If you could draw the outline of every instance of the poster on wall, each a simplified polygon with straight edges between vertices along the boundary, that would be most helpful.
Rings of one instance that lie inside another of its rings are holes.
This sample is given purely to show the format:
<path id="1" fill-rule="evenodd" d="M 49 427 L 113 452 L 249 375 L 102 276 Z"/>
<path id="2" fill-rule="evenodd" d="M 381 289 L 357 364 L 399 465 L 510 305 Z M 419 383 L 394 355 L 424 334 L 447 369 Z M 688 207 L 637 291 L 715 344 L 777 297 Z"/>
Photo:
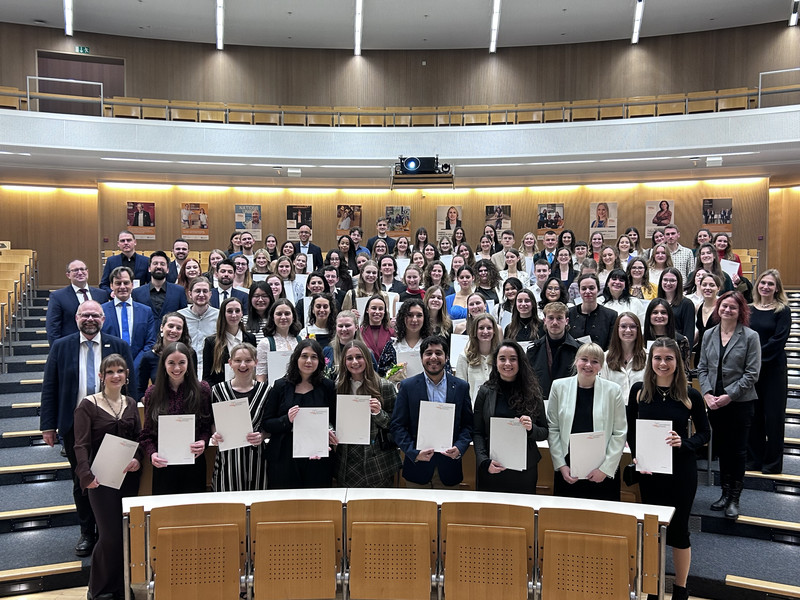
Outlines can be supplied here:
<path id="1" fill-rule="evenodd" d="M 209 234 L 208 203 L 184 203 L 181 209 L 181 237 L 188 240 L 209 240 Z"/>
<path id="2" fill-rule="evenodd" d="M 663 200 L 649 201 L 646 202 L 646 213 L 645 217 L 646 229 L 645 237 L 650 238 L 656 228 L 662 228 L 670 224 L 674 223 L 674 200 L 670 200 L 662 199 Z"/>
<path id="3" fill-rule="evenodd" d="M 337 220 L 337 236 L 348 235 L 351 228 L 356 227 L 362 227 L 362 205 L 351 205 L 341 204 L 337 206 L 336 222 Z"/>
<path id="4" fill-rule="evenodd" d="M 151 202 L 141 203 L 127 202 L 127 226 L 131 233 L 133 233 L 137 239 L 156 239 L 155 232 L 155 204 Z"/>
<path id="5" fill-rule="evenodd" d="M 463 206 L 436 206 L 436 221 L 437 241 L 446 236 L 452 237 L 454 228 L 462 227 Z"/>
<path id="6" fill-rule="evenodd" d="M 589 221 L 590 229 L 590 235 L 596 232 L 600 232 L 604 239 L 611 239 L 613 240 L 617 238 L 617 202 L 600 202 L 598 203 L 590 203 Z"/>
<path id="7" fill-rule="evenodd" d="M 303 225 L 306 225 L 313 229 L 312 220 L 312 207 L 309 205 L 288 205 L 286 209 L 286 223 L 287 235 L 286 239 L 289 241 L 299 241 L 298 229 Z"/>
<path id="8" fill-rule="evenodd" d="M 552 230 L 560 233 L 564 227 L 564 220 L 563 216 L 565 213 L 564 204 L 552 203 L 538 205 L 537 230 L 537 237 L 543 238 L 545 231 Z"/>
<path id="9" fill-rule="evenodd" d="M 511 205 L 485 205 L 485 225 L 492 225 L 497 231 L 499 240 L 499 235 L 502 230 L 511 228 Z"/>
<path id="10" fill-rule="evenodd" d="M 409 237 L 411 229 L 411 221 L 410 217 L 411 207 L 395 205 L 393 206 L 386 206 L 385 211 L 385 216 L 388 222 L 388 235 L 395 238 L 403 236 Z"/>
<path id="11" fill-rule="evenodd" d="M 243 204 L 236 204 L 234 217 L 235 223 L 235 229 L 242 234 L 246 231 L 251 233 L 255 241 L 261 241 L 262 237 L 261 213 L 261 205 Z"/>
<path id="12" fill-rule="evenodd" d="M 722 232 L 732 234 L 732 198 L 706 198 L 702 200 L 702 214 L 704 226 L 713 233 L 717 233 Z"/>

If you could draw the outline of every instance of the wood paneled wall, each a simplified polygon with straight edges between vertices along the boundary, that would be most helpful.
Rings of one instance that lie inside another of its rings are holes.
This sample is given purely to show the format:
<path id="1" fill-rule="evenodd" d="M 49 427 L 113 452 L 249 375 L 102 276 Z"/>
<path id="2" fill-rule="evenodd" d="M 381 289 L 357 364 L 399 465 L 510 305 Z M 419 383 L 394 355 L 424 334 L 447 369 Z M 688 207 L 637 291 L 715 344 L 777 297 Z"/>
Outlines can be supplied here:
<path id="1" fill-rule="evenodd" d="M 292 105 L 401 106 L 426 106 L 510 103 L 607 98 L 719 89 L 758 85 L 758 72 L 798 66 L 800 59 L 800 29 L 778 23 L 689 34 L 646 38 L 633 47 L 627 40 L 538 47 L 502 48 L 493 56 L 484 49 L 424 51 L 367 51 L 359 58 L 350 51 L 227 46 L 221 53 L 211 44 L 184 43 L 80 33 L 68 39 L 61 30 L 0 23 L 0 84 L 25 88 L 25 76 L 36 74 L 36 49 L 72 52 L 76 44 L 89 46 L 93 55 L 123 58 L 126 62 L 126 95 L 138 97 Z M 797 82 L 797 76 L 771 79 L 769 85 Z"/>
<path id="2" fill-rule="evenodd" d="M 786 188 L 770 190 L 768 208 L 769 216 L 769 223 L 768 252 L 770 259 L 768 266 L 780 269 L 783 285 L 800 286 L 800 254 L 798 250 L 798 231 L 800 231 L 800 188 Z"/>

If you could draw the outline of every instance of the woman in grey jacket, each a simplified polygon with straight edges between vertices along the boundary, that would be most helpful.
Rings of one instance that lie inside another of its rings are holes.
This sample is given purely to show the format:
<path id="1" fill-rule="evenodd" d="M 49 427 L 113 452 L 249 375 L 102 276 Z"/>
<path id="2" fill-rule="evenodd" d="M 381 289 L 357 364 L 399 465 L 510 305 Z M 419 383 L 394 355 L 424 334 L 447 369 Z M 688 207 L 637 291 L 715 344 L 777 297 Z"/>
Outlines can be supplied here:
<path id="1" fill-rule="evenodd" d="M 750 312 L 744 297 L 738 292 L 728 292 L 718 298 L 712 321 L 720 323 L 706 331 L 703 339 L 698 368 L 701 391 L 709 411 L 709 418 L 713 433 L 713 443 L 719 457 L 719 462 L 722 491 L 721 497 L 710 506 L 712 510 L 725 510 L 725 517 L 736 518 L 739 512 L 739 501 L 743 485 L 750 425 L 754 414 L 755 386 L 759 376 L 761 359 L 761 348 L 758 334 L 748 327 Z"/>

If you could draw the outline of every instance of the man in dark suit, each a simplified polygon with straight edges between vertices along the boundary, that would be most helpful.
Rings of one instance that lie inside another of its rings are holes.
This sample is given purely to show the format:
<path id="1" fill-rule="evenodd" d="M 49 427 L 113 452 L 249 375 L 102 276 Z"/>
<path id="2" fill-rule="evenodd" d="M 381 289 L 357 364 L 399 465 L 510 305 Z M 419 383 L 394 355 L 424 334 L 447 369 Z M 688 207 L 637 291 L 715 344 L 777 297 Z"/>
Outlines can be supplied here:
<path id="1" fill-rule="evenodd" d="M 440 488 L 456 486 L 463 480 L 461 458 L 469 447 L 472 438 L 473 416 L 468 383 L 445 372 L 447 356 L 446 342 L 439 336 L 431 336 L 422 341 L 420 348 L 424 373 L 410 378 L 402 382 L 397 398 L 390 427 L 396 443 L 404 453 L 403 475 L 411 487 Z M 421 400 L 456 404 L 452 440 L 453 446 L 438 454 L 431 448 L 420 450 L 416 448 Z"/>
<path id="2" fill-rule="evenodd" d="M 322 252 L 320 247 L 310 242 L 312 231 L 308 225 L 302 225 L 298 231 L 299 242 L 294 242 L 295 254 L 300 253 L 309 255 L 313 257 L 314 265 L 313 270 L 321 269 L 323 265 L 323 259 Z"/>
<path id="3" fill-rule="evenodd" d="M 75 317 L 78 331 L 55 341 L 50 350 L 45 367 L 41 396 L 40 427 L 44 441 L 51 447 L 56 443 L 56 430 L 62 438 L 73 480 L 73 495 L 81 527 L 81 537 L 74 550 L 78 556 L 90 556 L 96 540 L 96 525 L 88 498 L 82 492 L 75 470 L 77 463 L 74 448 L 75 440 L 73 414 L 79 400 L 98 391 L 98 376 L 101 359 L 113 353 L 119 353 L 130 366 L 133 362 L 129 346 L 122 339 L 100 332 L 104 322 L 104 314 L 99 302 L 90 300 L 80 304 Z"/>
<path id="4" fill-rule="evenodd" d="M 165 252 L 159 250 L 150 255 L 150 284 L 133 289 L 131 296 L 134 301 L 150 307 L 154 318 L 154 334 L 157 339 L 162 317 L 168 313 L 177 311 L 187 306 L 186 290 L 181 286 L 167 282 L 168 258 Z"/>
<path id="5" fill-rule="evenodd" d="M 112 271 L 118 267 L 123 266 L 130 268 L 133 274 L 133 279 L 139 281 L 139 285 L 143 285 L 149 282 L 149 260 L 144 256 L 135 252 L 136 244 L 136 240 L 134 236 L 130 231 L 125 230 L 119 233 L 117 245 L 120 250 L 120 254 L 109 257 L 106 262 L 100 282 L 99 287 L 109 292 L 111 291 L 110 282 L 110 275 Z"/>
<path id="6" fill-rule="evenodd" d="M 567 306 L 560 302 L 551 302 L 544 307 L 544 323 L 545 335 L 536 339 L 527 349 L 527 358 L 537 376 L 544 398 L 548 398 L 554 380 L 570 376 L 577 351 L 581 345 L 566 331 L 569 323 Z"/>
<path id="7" fill-rule="evenodd" d="M 136 381 L 135 372 L 143 355 L 151 349 L 156 341 L 155 329 L 155 321 L 152 310 L 148 306 L 131 300 L 132 283 L 131 272 L 127 267 L 119 267 L 111 273 L 111 285 L 114 295 L 113 299 L 103 304 L 102 308 L 105 316 L 105 322 L 102 328 L 102 332 L 118 337 L 129 343 L 134 362 L 130 367 L 132 381 Z"/>
<path id="8" fill-rule="evenodd" d="M 210 304 L 213 308 L 218 308 L 223 301 L 229 297 L 237 297 L 242 303 L 243 314 L 247 315 L 248 309 L 248 294 L 234 288 L 233 283 L 235 271 L 235 266 L 231 259 L 226 259 L 219 262 L 217 266 L 217 286 L 212 290 Z"/>
<path id="9" fill-rule="evenodd" d="M 55 340 L 78 331 L 75 316 L 79 306 L 85 301 L 92 300 L 102 303 L 107 301 L 109 296 L 106 291 L 88 286 L 89 271 L 84 262 L 77 260 L 72 260 L 67 267 L 66 275 L 71 284 L 50 294 L 46 316 L 46 329 L 48 342 L 52 346 Z"/>
<path id="10" fill-rule="evenodd" d="M 541 259 L 548 261 L 548 264 L 553 265 L 555 260 L 555 254 L 557 249 L 558 237 L 555 231 L 549 230 L 544 233 L 543 242 L 544 248 L 539 253 L 534 256 L 534 262 Z"/>
<path id="11" fill-rule="evenodd" d="M 390 253 L 394 252 L 396 241 L 392 238 L 388 237 L 387 233 L 388 231 L 388 218 L 382 217 L 377 220 L 376 225 L 377 235 L 370 238 L 367 242 L 367 249 L 371 252 L 374 244 L 377 239 L 384 239 L 386 242 Z"/>
<path id="12" fill-rule="evenodd" d="M 182 266 L 188 256 L 189 249 L 189 245 L 187 241 L 181 238 L 177 238 L 173 244 L 173 254 L 176 260 L 169 262 L 167 277 L 167 282 L 172 283 L 176 282 Z"/>
<path id="13" fill-rule="evenodd" d="M 140 227 L 150 227 L 152 223 L 151 217 L 149 212 L 144 210 L 142 203 L 137 203 L 135 211 L 131 222 L 131 226 Z"/>

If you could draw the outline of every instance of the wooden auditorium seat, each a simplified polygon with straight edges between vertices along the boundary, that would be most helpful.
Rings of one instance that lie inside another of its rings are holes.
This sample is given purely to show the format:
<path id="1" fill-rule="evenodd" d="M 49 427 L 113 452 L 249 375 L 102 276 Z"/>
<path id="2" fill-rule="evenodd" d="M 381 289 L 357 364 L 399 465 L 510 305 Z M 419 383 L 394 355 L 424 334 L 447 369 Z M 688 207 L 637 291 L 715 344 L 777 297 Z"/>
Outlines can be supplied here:
<path id="1" fill-rule="evenodd" d="M 524 600 L 528 597 L 529 583 L 533 584 L 535 535 L 534 510 L 530 507 L 501 504 L 462 502 L 443 502 L 441 508 L 441 519 L 440 534 L 444 566 L 444 589 L 446 597 L 465 598 L 488 598 L 504 600 Z"/>
<path id="2" fill-rule="evenodd" d="M 411 109 L 408 107 L 386 107 L 386 117 L 385 122 L 386 126 L 405 126 L 407 127 L 411 125 Z"/>
<path id="3" fill-rule="evenodd" d="M 715 112 L 716 108 L 716 91 L 703 91 L 701 92 L 689 92 L 687 95 L 688 100 L 687 105 L 687 114 L 697 113 Z"/>
<path id="4" fill-rule="evenodd" d="M 586 121 L 597 120 L 599 115 L 599 107 L 598 109 L 599 100 L 581 100 L 572 102 L 572 116 L 571 120 L 574 122 L 579 121 Z"/>
<path id="5" fill-rule="evenodd" d="M 558 102 L 547 102 L 543 104 L 543 120 L 545 123 L 552 122 L 565 122 L 570 120 L 570 102 L 556 101 Z"/>
<path id="6" fill-rule="evenodd" d="M 513 104 L 495 104 L 489 106 L 488 110 L 490 111 L 489 118 L 489 124 L 493 125 L 500 124 L 515 124 L 517 121 L 517 105 Z"/>
<path id="7" fill-rule="evenodd" d="M 636 96 L 628 98 L 628 110 L 627 114 L 628 118 L 647 117 L 654 117 L 656 113 L 655 96 Z"/>
<path id="8" fill-rule="evenodd" d="M 334 118 L 334 125 L 342 127 L 353 127 L 358 126 L 358 108 L 353 106 L 333 106 Z"/>
<path id="9" fill-rule="evenodd" d="M 364 127 L 384 127 L 386 120 L 385 109 L 381 107 L 359 107 L 358 110 L 359 126 Z"/>
<path id="10" fill-rule="evenodd" d="M 489 123 L 488 105 L 464 105 L 463 124 L 465 125 L 488 125 Z"/>
<path id="11" fill-rule="evenodd" d="M 196 101 L 190 101 L 174 100 L 169 102 L 170 110 L 170 120 L 175 121 L 183 121 L 196 122 L 198 119 L 198 113 L 199 103 Z"/>
<path id="12" fill-rule="evenodd" d="M 137 98 L 117 96 L 112 97 L 113 104 L 111 107 L 111 115 L 115 118 L 141 118 L 141 101 Z"/>
<path id="13" fill-rule="evenodd" d="M 657 116 L 676 115 L 681 115 L 686 113 L 686 95 L 681 93 L 679 94 L 665 94 L 656 96 L 656 112 Z"/>
<path id="14" fill-rule="evenodd" d="M 411 127 L 422 126 L 436 126 L 436 108 L 432 106 L 423 106 L 421 107 L 412 107 L 410 111 L 411 119 Z"/>
<path id="15" fill-rule="evenodd" d="M 445 126 L 462 125 L 463 121 L 463 112 L 464 108 L 461 106 L 441 106 L 437 108 L 436 121 L 436 126 Z"/>
<path id="16" fill-rule="evenodd" d="M 718 91 L 719 96 L 726 96 L 738 94 L 747 94 L 742 96 L 726 98 L 720 97 L 717 102 L 717 110 L 720 112 L 730 110 L 740 110 L 749 108 L 749 100 L 754 93 L 754 90 L 743 87 L 738 88 L 724 89 Z"/>
<path id="17" fill-rule="evenodd" d="M 625 106 L 626 98 L 608 98 L 606 99 L 601 99 L 600 102 L 601 106 L 599 112 L 599 116 L 600 120 L 611 119 L 622 119 L 625 115 Z"/>
<path id="18" fill-rule="evenodd" d="M 285 125 L 306 126 L 306 106 L 285 105 L 281 105 L 280 109 L 282 113 L 282 124 Z"/>
<path id="19" fill-rule="evenodd" d="M 143 119 L 162 120 L 167 120 L 167 106 L 171 103 L 167 100 L 162 99 L 142 98 L 142 108 L 141 115 Z M 146 105 L 152 105 L 150 106 L 144 106 Z"/>
<path id="20" fill-rule="evenodd" d="M 226 103 L 227 113 L 227 123 L 244 124 L 253 124 L 253 106 L 249 104 L 233 103 Z"/>
<path id="21" fill-rule="evenodd" d="M 327 126 L 329 127 L 333 125 L 333 108 L 329 106 L 309 106 L 305 108 L 307 109 L 306 124 L 309 126 Z"/>
<path id="22" fill-rule="evenodd" d="M 344 572 L 342 523 L 343 519 L 342 503 L 336 500 L 299 499 L 258 502 L 251 505 L 250 520 L 254 594 L 255 600 L 279 600 L 283 598 L 292 598 L 297 600 L 326 599 L 336 599 L 337 580 Z"/>
<path id="23" fill-rule="evenodd" d="M 20 108 L 20 91 L 18 88 L 5 86 L 0 86 L 0 108 L 6 109 L 19 110 Z"/>
<path id="24" fill-rule="evenodd" d="M 281 113 L 279 105 L 257 105 L 253 105 L 253 124 L 258 125 L 281 125 Z"/>
<path id="25" fill-rule="evenodd" d="M 539 123 L 543 122 L 542 103 L 524 103 L 516 105 L 516 124 L 535 123 Z"/>
<path id="26" fill-rule="evenodd" d="M 347 547 L 349 563 L 349 597 L 355 599 L 389 600 L 399 598 L 410 600 L 430 600 L 433 574 L 437 571 L 438 539 L 437 530 L 438 506 L 436 502 L 430 501 L 391 499 L 372 499 L 368 500 L 350 500 L 347 504 Z"/>
<path id="27" fill-rule="evenodd" d="M 225 112 L 226 105 L 222 102 L 198 102 L 198 120 L 201 122 L 205 122 L 226 123 Z"/>

